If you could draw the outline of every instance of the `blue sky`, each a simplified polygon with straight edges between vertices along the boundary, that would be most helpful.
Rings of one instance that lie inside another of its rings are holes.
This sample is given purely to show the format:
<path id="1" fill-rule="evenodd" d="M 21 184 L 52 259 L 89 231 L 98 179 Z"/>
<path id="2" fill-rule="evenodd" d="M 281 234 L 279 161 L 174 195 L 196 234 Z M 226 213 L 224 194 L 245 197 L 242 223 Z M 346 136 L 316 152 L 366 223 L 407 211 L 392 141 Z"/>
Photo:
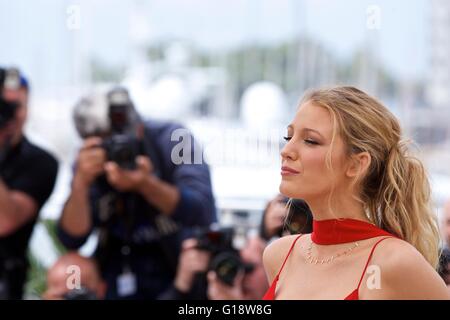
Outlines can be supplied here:
<path id="1" fill-rule="evenodd" d="M 97 0 L 42 0 L 38 1 L 18 0 L 0 0 L 0 37 L 2 44 L 0 51 L 0 64 L 13 63 L 24 68 L 32 77 L 49 84 L 70 82 L 71 69 L 77 66 L 76 62 L 93 55 L 111 64 L 124 64 L 130 57 L 130 17 L 140 29 L 133 12 L 139 11 L 147 26 L 144 34 L 151 42 L 168 37 L 185 38 L 193 41 L 200 46 L 217 50 L 236 46 L 253 41 L 274 43 L 291 37 L 299 31 L 317 39 L 339 57 L 345 59 L 357 48 L 369 44 L 391 72 L 403 79 L 426 77 L 428 58 L 428 2 L 424 0 L 218 0 L 155 0 L 151 1 Z M 68 5 L 79 5 L 81 12 L 81 30 L 69 31 L 66 26 Z M 370 30 L 366 27 L 367 9 L 370 5 L 377 5 L 381 11 L 380 30 Z"/>

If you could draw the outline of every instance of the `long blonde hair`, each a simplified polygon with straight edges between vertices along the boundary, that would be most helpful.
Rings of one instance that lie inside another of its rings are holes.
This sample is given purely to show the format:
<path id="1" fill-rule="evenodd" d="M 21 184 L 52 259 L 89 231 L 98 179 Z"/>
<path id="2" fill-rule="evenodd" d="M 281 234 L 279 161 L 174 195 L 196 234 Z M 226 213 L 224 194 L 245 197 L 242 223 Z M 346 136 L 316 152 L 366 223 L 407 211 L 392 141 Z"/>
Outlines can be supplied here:
<path id="1" fill-rule="evenodd" d="M 439 234 L 436 216 L 433 211 L 431 203 L 430 187 L 426 173 L 421 161 L 408 154 L 407 143 L 401 138 L 401 129 L 398 121 L 392 113 L 378 101 L 360 90 L 353 87 L 335 87 L 324 89 L 309 91 L 305 95 L 301 103 L 310 102 L 315 105 L 324 107 L 330 111 L 334 124 L 333 140 L 337 133 L 341 136 L 346 146 L 348 155 L 367 151 L 371 156 L 371 163 L 366 173 L 355 180 L 360 187 L 359 199 L 363 204 L 368 217 L 375 225 L 403 239 L 415 247 L 433 267 L 437 267 L 439 256 Z"/>

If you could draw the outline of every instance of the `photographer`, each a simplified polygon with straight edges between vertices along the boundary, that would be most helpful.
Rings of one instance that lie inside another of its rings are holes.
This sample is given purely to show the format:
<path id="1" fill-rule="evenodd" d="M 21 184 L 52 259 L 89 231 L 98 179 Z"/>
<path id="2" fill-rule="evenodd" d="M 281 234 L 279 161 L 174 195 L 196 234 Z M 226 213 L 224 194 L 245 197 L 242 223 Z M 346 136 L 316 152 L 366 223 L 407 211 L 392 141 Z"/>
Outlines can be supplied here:
<path id="1" fill-rule="evenodd" d="M 308 233 L 312 233 L 312 214 L 306 202 L 300 199 L 288 199 L 282 195 L 278 195 L 268 203 L 263 213 L 262 220 L 260 226 L 259 235 L 250 236 L 247 240 L 246 245 L 239 252 L 241 260 L 245 267 L 243 268 L 234 276 L 232 281 L 223 281 L 223 268 L 210 268 L 207 277 L 208 281 L 207 286 L 207 294 L 209 299 L 214 300 L 258 300 L 263 297 L 268 287 L 262 261 L 263 252 L 268 242 L 278 237 L 282 237 L 291 234 Z M 224 263 L 222 267 L 228 267 Z"/>
<path id="2" fill-rule="evenodd" d="M 23 129 L 27 117 L 29 88 L 28 82 L 17 69 L 6 69 L 0 68 L 0 299 L 21 299 L 28 266 L 26 255 L 29 239 L 40 210 L 52 192 L 55 183 L 57 172 L 57 162 L 53 156 L 33 144 L 24 136 Z"/>
<path id="3" fill-rule="evenodd" d="M 280 194 L 268 202 L 263 214 L 259 232 L 261 238 L 262 238 L 269 242 L 280 237 L 295 234 L 304 234 L 312 232 L 312 214 L 306 202 L 300 199 L 289 199 Z"/>
<path id="4" fill-rule="evenodd" d="M 224 283 L 220 278 L 216 271 L 210 271 L 208 274 L 208 296 L 210 300 L 260 300 L 268 288 L 265 272 L 263 267 L 262 258 L 263 252 L 266 246 L 266 242 L 256 235 L 248 239 L 244 248 L 240 250 L 240 254 L 242 261 L 251 266 L 251 269 L 239 272 L 231 285 Z"/>
<path id="5" fill-rule="evenodd" d="M 441 252 L 439 259 L 439 265 L 438 272 L 441 277 L 442 278 L 449 289 L 450 291 L 450 249 L 446 248 L 444 248 Z"/>
<path id="6" fill-rule="evenodd" d="M 207 251 L 198 249 L 198 239 L 190 238 L 183 241 L 176 275 L 172 285 L 157 297 L 160 300 L 207 300 L 207 287 L 206 274 L 210 262 L 211 254 Z"/>
<path id="7" fill-rule="evenodd" d="M 51 268 L 47 271 L 47 287 L 42 297 L 44 300 L 101 300 L 105 297 L 106 286 L 99 273 L 96 263 L 91 259 L 82 256 L 74 252 L 69 252 L 59 258 Z"/>
<path id="8" fill-rule="evenodd" d="M 203 162 L 197 165 L 184 162 L 176 164 L 172 157 L 173 151 L 180 143 L 172 140 L 172 135 L 175 130 L 184 128 L 176 124 L 151 121 L 143 122 L 137 113 L 126 90 L 118 87 L 105 95 L 88 97 L 81 100 L 76 109 L 75 118 L 78 131 L 85 140 L 79 153 L 72 183 L 72 191 L 65 205 L 58 229 L 59 237 L 68 248 L 73 249 L 80 247 L 95 228 L 99 229 L 99 242 L 95 255 L 108 288 L 106 299 L 129 299 L 140 298 L 153 299 L 173 281 L 182 238 L 187 236 L 192 226 L 207 226 L 215 221 L 215 210 L 208 166 Z M 92 121 L 97 107 L 104 110 L 108 120 L 95 125 Z M 195 148 L 182 148 L 183 158 L 193 156 Z M 183 141 L 193 142 L 191 135 L 185 133 Z M 186 143 L 188 147 L 196 144 Z"/>
<path id="9" fill-rule="evenodd" d="M 164 300 L 202 300 L 206 299 L 217 300 L 227 299 L 234 300 L 249 300 L 260 299 L 267 288 L 267 283 L 265 273 L 262 267 L 262 255 L 266 242 L 256 235 L 248 237 L 245 246 L 239 250 L 234 249 L 233 242 L 233 230 L 229 228 L 215 228 L 197 233 L 196 238 L 187 239 L 183 243 L 180 261 L 175 279 L 171 287 L 157 298 Z"/>
<path id="10" fill-rule="evenodd" d="M 444 241 L 444 246 L 448 249 L 450 249 L 450 199 L 448 199 L 444 205 L 441 221 L 440 227 L 441 227 L 442 236 Z"/>

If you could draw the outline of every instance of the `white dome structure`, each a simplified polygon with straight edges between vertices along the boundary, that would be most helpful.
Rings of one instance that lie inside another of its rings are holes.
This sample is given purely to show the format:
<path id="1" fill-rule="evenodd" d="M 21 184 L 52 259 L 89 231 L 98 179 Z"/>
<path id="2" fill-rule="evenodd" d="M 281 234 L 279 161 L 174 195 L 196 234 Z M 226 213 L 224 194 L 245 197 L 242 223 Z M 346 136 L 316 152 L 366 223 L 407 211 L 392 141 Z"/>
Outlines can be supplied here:
<path id="1" fill-rule="evenodd" d="M 286 117 L 288 110 L 287 99 L 282 89 L 277 85 L 271 82 L 257 82 L 248 87 L 245 91 L 241 99 L 241 119 L 247 127 L 254 128 L 273 128 L 275 126 L 282 124 Z"/>
<path id="2" fill-rule="evenodd" d="M 185 81 L 177 75 L 169 74 L 161 77 L 149 87 L 132 86 L 130 89 L 132 97 L 138 111 L 145 117 L 149 117 L 161 119 L 181 119 L 189 114 L 191 102 L 191 94 Z"/>

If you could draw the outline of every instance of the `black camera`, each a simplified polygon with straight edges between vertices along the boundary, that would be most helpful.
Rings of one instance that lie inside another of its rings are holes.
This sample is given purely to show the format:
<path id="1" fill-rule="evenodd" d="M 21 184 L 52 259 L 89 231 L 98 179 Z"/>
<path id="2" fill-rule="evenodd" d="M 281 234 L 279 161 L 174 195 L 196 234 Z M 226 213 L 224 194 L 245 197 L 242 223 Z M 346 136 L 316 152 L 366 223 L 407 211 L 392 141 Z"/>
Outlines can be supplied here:
<path id="1" fill-rule="evenodd" d="M 140 153 L 140 142 L 136 135 L 132 119 L 130 119 L 130 111 L 132 108 L 132 104 L 126 89 L 121 88 L 117 88 L 110 91 L 107 96 L 108 104 L 108 113 L 111 135 L 107 138 L 105 138 L 102 146 L 106 151 L 108 160 L 115 162 L 122 168 L 132 170 L 136 168 L 135 160 Z"/>
<path id="2" fill-rule="evenodd" d="M 95 293 L 85 287 L 81 287 L 81 288 L 68 291 L 67 293 L 63 295 L 63 299 L 66 300 L 97 300 L 97 297 Z"/>
<path id="3" fill-rule="evenodd" d="M 121 134 L 115 134 L 108 138 L 104 139 L 102 146 L 106 151 L 107 156 L 108 160 L 117 163 L 121 168 L 125 169 L 132 170 L 136 168 L 136 164 L 135 160 L 138 155 L 140 150 L 140 143 L 135 137 L 127 135 Z"/>
<path id="4" fill-rule="evenodd" d="M 20 87 L 20 72 L 16 69 L 6 69 L 0 68 L 0 129 L 4 128 L 15 116 L 16 111 L 18 107 L 18 103 L 16 102 L 7 101 L 3 96 L 3 92 L 5 89 L 12 90 L 18 90 Z"/>
<path id="5" fill-rule="evenodd" d="M 108 160 L 115 162 L 122 168 L 132 170 L 136 168 L 135 160 L 142 148 L 140 139 L 138 139 L 136 132 L 139 117 L 136 112 L 129 96 L 128 91 L 124 88 L 118 87 L 109 91 L 106 95 L 103 93 L 83 98 L 76 105 L 73 112 L 76 130 L 83 139 L 93 136 L 99 136 L 103 138 L 103 142 L 100 147 L 105 149 Z"/>
<path id="6" fill-rule="evenodd" d="M 196 233 L 196 238 L 198 243 L 197 248 L 211 252 L 211 257 L 208 270 L 215 272 L 220 280 L 224 283 L 232 286 L 235 279 L 239 272 L 244 271 L 242 272 L 249 273 L 254 269 L 253 265 L 244 263 L 241 258 L 238 250 L 233 247 L 233 242 L 234 232 L 233 228 L 214 228 L 212 229 L 198 229 Z"/>

